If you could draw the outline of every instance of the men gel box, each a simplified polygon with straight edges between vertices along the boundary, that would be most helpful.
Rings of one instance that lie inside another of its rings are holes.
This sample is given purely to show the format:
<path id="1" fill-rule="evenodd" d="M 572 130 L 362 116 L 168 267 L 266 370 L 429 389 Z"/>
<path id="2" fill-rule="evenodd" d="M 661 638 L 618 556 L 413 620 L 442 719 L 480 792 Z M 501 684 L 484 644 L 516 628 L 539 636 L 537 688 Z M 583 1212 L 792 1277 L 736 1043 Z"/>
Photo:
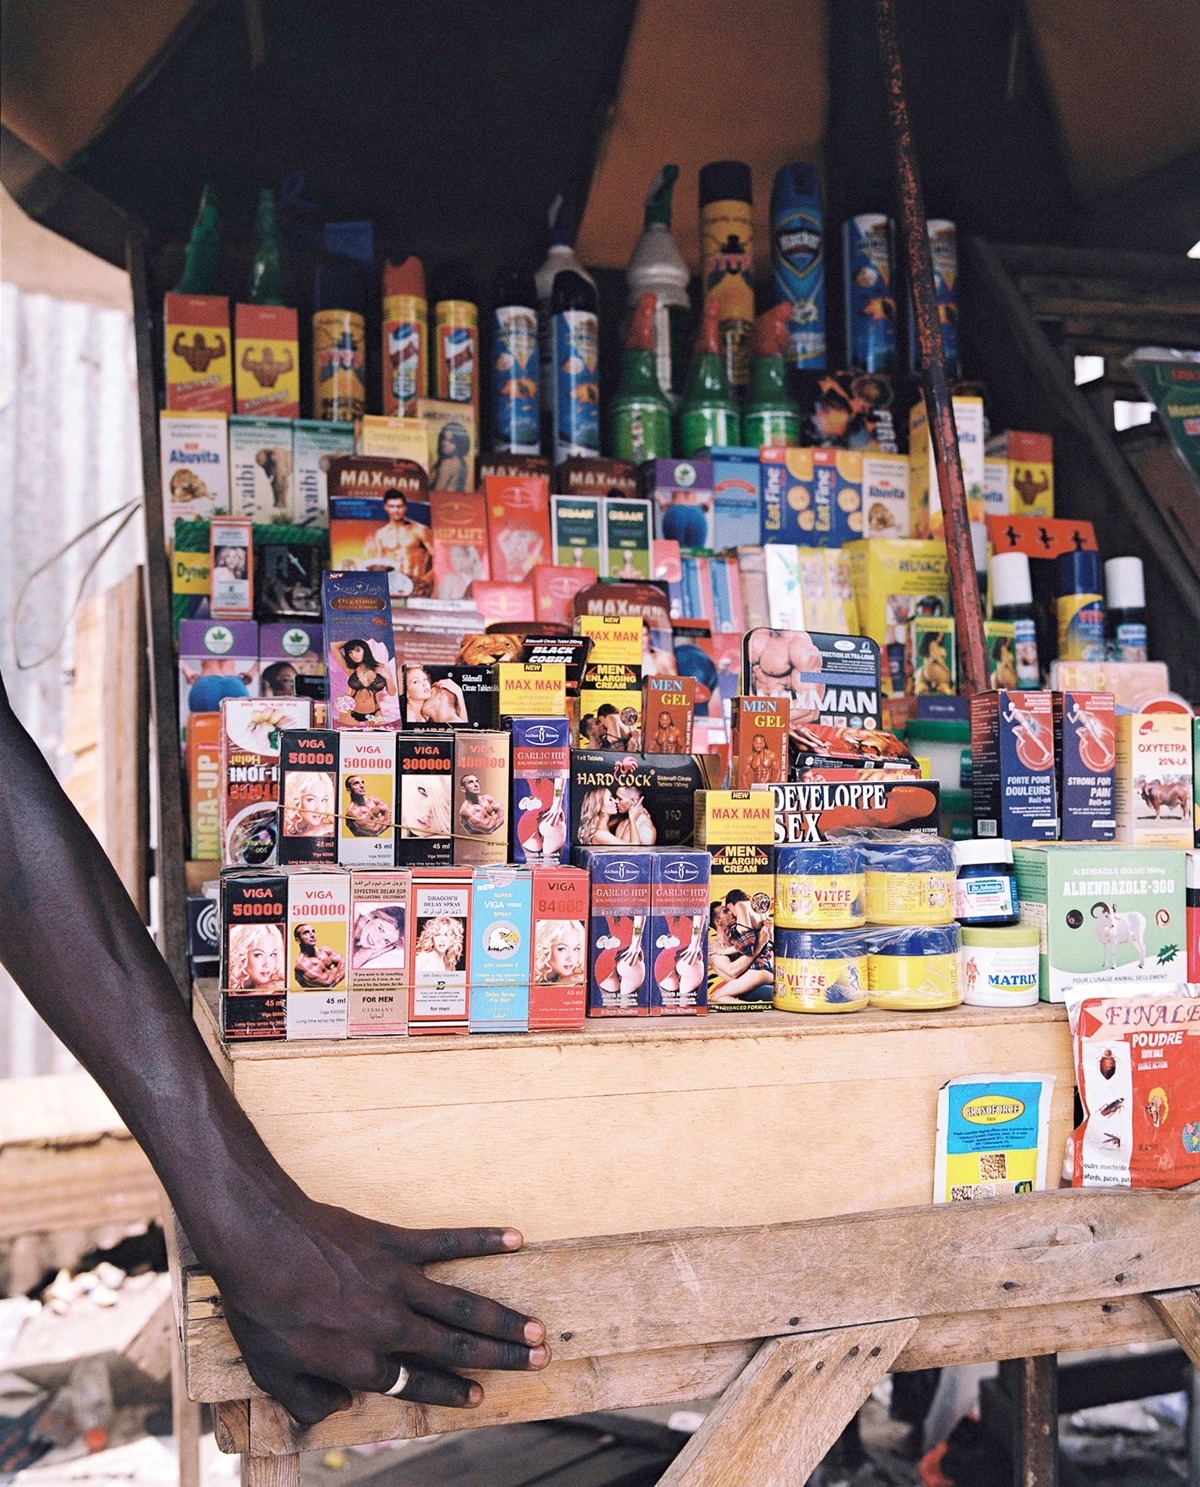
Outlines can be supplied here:
<path id="1" fill-rule="evenodd" d="M 665 849 L 655 853 L 652 866 L 650 946 L 650 1010 L 652 1015 L 695 1015 L 707 1012 L 709 888 L 711 859 L 707 850 Z"/>
<path id="2" fill-rule="evenodd" d="M 348 1031 L 351 1038 L 370 1036 L 401 1036 L 407 1033 L 408 1001 L 408 956 L 407 933 L 411 877 L 407 869 L 390 871 L 356 870 L 350 874 L 350 950 L 348 980 Z"/>
<path id="3" fill-rule="evenodd" d="M 469 1026 L 471 1032 L 519 1032 L 528 1030 L 531 968 L 532 877 L 528 870 L 506 864 L 475 868 L 473 880 L 471 970 L 469 994 Z"/>
<path id="4" fill-rule="evenodd" d="M 285 1018 L 287 963 L 285 940 L 287 913 L 287 879 L 282 873 L 247 870 L 223 870 L 220 882 L 221 927 L 220 968 L 222 1037 L 227 1041 L 282 1040 L 287 1035 Z"/>
<path id="5" fill-rule="evenodd" d="M 1114 699 L 1110 692 L 1053 692 L 1056 763 L 1062 841 L 1112 841 L 1115 833 L 1114 800 L 1115 738 Z"/>
<path id="6" fill-rule="evenodd" d="M 349 942 L 350 875 L 336 869 L 294 868 L 287 873 L 288 990 L 287 1001 L 287 1033 L 288 1041 L 315 1038 L 346 1039 L 348 1009 L 346 977 Z"/>
<path id="7" fill-rule="evenodd" d="M 1014 853 L 1021 922 L 1038 927 L 1041 934 L 1040 998 L 1046 1002 L 1078 1001 L 1085 987 L 1096 984 L 1095 996 L 1121 994 L 1113 983 L 1181 983 L 1186 975 L 1186 854 L 1182 851 L 1114 845 L 1018 846 Z"/>
<path id="8" fill-rule="evenodd" d="M 1052 696 L 1046 691 L 1005 690 L 972 695 L 970 702 L 973 814 L 978 837 L 1052 841 L 1058 837 L 1058 824 Z"/>
<path id="9" fill-rule="evenodd" d="M 1193 846 L 1193 718 L 1179 713 L 1130 713 L 1116 717 L 1116 839 L 1134 844 L 1187 848 Z"/>
<path id="10" fill-rule="evenodd" d="M 512 853 L 514 862 L 547 867 L 558 866 L 569 861 L 570 771 L 571 728 L 567 717 L 524 717 L 511 718 L 512 752 Z"/>
<path id="11" fill-rule="evenodd" d="M 570 867 L 535 867 L 532 872 L 532 916 L 533 956 L 529 1010 L 529 1030 L 581 1029 L 585 1023 L 587 998 L 587 928 L 589 912 L 589 878 L 586 870 Z"/>
<path id="12" fill-rule="evenodd" d="M 653 852 L 645 848 L 587 847 L 580 850 L 581 865 L 590 873 L 591 883 L 589 926 L 589 1016 L 646 1016 L 650 1014 L 649 933 Z"/>

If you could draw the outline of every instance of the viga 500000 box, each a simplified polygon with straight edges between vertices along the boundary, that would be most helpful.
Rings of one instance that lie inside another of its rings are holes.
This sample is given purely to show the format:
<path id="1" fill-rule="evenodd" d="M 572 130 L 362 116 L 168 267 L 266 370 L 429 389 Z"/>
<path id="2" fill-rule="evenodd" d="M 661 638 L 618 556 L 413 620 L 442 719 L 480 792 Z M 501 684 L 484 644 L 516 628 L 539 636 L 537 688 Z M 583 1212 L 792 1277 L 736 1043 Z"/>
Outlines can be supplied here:
<path id="1" fill-rule="evenodd" d="M 1041 934 L 1040 999 L 1062 1003 L 1075 988 L 1097 983 L 1096 996 L 1112 985 L 1112 996 L 1121 994 L 1120 983 L 1141 982 L 1180 984 L 1186 981 L 1185 894 L 1186 852 L 1165 849 L 1099 845 L 1080 847 L 1048 845 L 1015 848 L 1014 857 L 1022 922 L 1038 926 Z"/>

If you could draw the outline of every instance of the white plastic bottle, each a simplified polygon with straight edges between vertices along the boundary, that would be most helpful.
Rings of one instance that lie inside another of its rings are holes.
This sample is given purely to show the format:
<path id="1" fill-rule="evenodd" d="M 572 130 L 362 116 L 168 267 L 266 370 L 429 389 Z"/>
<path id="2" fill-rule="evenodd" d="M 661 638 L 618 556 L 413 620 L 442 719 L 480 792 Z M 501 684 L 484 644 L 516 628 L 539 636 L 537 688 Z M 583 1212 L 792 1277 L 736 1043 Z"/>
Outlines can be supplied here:
<path id="1" fill-rule="evenodd" d="M 577 225 L 572 212 L 567 209 L 564 197 L 560 192 L 549 209 L 550 243 L 546 257 L 534 274 L 538 306 L 538 317 L 542 442 L 543 450 L 553 451 L 556 380 L 553 363 L 551 298 L 555 279 L 560 272 L 570 270 L 582 277 L 595 290 L 595 281 L 583 266 L 573 249 Z"/>
<path id="2" fill-rule="evenodd" d="M 672 192 L 680 171 L 676 165 L 665 165 L 653 181 L 645 200 L 644 230 L 634 250 L 626 274 L 627 306 L 631 311 L 643 293 L 654 292 L 658 301 L 655 319 L 655 357 L 659 383 L 674 410 L 681 404 L 688 363 L 689 270 L 671 233 Z"/>

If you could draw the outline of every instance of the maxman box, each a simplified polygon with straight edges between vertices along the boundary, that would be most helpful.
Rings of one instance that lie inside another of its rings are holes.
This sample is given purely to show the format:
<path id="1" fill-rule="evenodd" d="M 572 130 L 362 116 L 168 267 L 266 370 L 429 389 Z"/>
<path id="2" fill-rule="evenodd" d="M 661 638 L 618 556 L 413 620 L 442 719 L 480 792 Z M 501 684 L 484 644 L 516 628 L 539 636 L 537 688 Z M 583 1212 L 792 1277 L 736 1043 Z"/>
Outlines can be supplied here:
<path id="1" fill-rule="evenodd" d="M 395 860 L 395 826 L 397 779 L 397 734 L 383 729 L 372 731 L 333 730 L 339 742 L 337 861 L 345 867 L 391 867 Z"/>
<path id="2" fill-rule="evenodd" d="M 582 1028 L 585 1022 L 587 999 L 587 928 L 589 912 L 589 877 L 583 869 L 568 867 L 534 867 L 532 874 L 532 928 L 533 956 L 529 1009 L 529 1031 Z"/>
<path id="3" fill-rule="evenodd" d="M 469 1029 L 468 995 L 471 945 L 472 868 L 417 868 L 413 870 L 409 931 L 411 973 L 408 1024 L 409 1035 L 468 1033 Z"/>
<path id="4" fill-rule="evenodd" d="M 229 1042 L 263 1039 L 282 1040 L 287 1035 L 285 1018 L 287 965 L 285 938 L 287 923 L 287 879 L 283 874 L 244 870 L 222 872 L 220 883 L 221 916 L 220 971 L 222 1036 Z"/>
<path id="5" fill-rule="evenodd" d="M 472 885 L 472 930 L 469 993 L 469 1024 L 471 1032 L 519 1032 L 528 1030 L 531 968 L 532 874 L 526 869 L 505 864 L 475 868 Z"/>
<path id="6" fill-rule="evenodd" d="M 1053 709 L 1051 692 L 1003 690 L 972 695 L 970 702 L 973 813 L 977 837 L 1054 841 L 1058 835 Z"/>
<path id="7" fill-rule="evenodd" d="M 396 734 L 400 829 L 395 844 L 395 865 L 450 866 L 453 861 L 452 789 L 453 783 L 454 737 L 452 733 L 421 732 Z"/>
<path id="8" fill-rule="evenodd" d="M 590 873 L 588 1016 L 646 1016 L 650 1013 L 649 959 L 649 932 L 653 852 L 645 848 L 587 847 L 580 849 L 581 865 Z"/>
<path id="9" fill-rule="evenodd" d="M 1096 983 L 1096 995 L 1120 995 L 1119 983 L 1181 983 L 1186 975 L 1186 855 L 1183 851 L 1110 845 L 1072 846 L 1018 846 L 1014 852 L 1021 922 L 1036 926 L 1041 934 L 1040 992 L 1042 1001 L 1078 1000 L 1080 989 Z"/>
<path id="10" fill-rule="evenodd" d="M 407 869 L 387 870 L 353 870 L 350 875 L 350 948 L 348 978 L 348 1032 L 350 1037 L 404 1035 L 407 1031 L 409 981 L 408 974 L 408 923 L 411 875 Z"/>
<path id="11" fill-rule="evenodd" d="M 463 729 L 454 733 L 453 816 L 454 862 L 461 865 L 494 864 L 509 861 L 508 838 L 511 761 L 511 736 L 506 732 Z"/>
<path id="12" fill-rule="evenodd" d="M 570 777 L 571 726 L 567 718 L 525 717 L 511 719 L 512 755 L 512 860 L 539 866 L 557 866 L 569 861 Z"/>
<path id="13" fill-rule="evenodd" d="M 1118 840 L 1139 845 L 1187 848 L 1193 846 L 1193 718 L 1182 713 L 1125 713 L 1116 718 L 1115 812 Z"/>
<path id="14" fill-rule="evenodd" d="M 294 867 L 287 872 L 287 945 L 288 967 L 287 1036 L 289 1040 L 316 1038 L 344 1039 L 347 1035 L 348 1008 L 346 980 L 349 944 L 350 875 L 338 869 Z"/>
<path id="15" fill-rule="evenodd" d="M 336 730 L 290 729 L 281 733 L 279 778 L 280 827 L 278 859 L 281 865 L 302 864 L 333 864 L 337 862 L 338 808 L 338 742 L 341 735 Z"/>
<path id="16" fill-rule="evenodd" d="M 1115 833 L 1114 798 L 1115 740 L 1114 697 L 1110 692 L 1053 692 L 1056 766 L 1062 841 L 1112 841 Z"/>
<path id="17" fill-rule="evenodd" d="M 711 860 L 707 850 L 661 849 L 654 854 L 652 866 L 650 943 L 650 1010 L 653 1015 L 696 1015 L 707 1011 L 709 884 Z"/>
<path id="18" fill-rule="evenodd" d="M 731 841 L 721 845 L 710 845 L 711 861 L 709 892 L 708 967 L 708 1007 L 711 1012 L 751 1012 L 771 1009 L 774 991 L 774 944 L 775 846 L 757 842 Z"/>

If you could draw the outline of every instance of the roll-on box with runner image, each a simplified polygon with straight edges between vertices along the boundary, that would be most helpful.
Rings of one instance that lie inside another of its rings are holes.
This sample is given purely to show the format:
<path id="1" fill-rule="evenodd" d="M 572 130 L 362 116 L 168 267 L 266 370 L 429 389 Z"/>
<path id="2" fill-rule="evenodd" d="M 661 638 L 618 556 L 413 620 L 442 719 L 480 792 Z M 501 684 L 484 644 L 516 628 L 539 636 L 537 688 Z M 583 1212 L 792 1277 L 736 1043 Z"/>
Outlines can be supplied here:
<path id="1" fill-rule="evenodd" d="M 294 867 L 287 872 L 287 1040 L 346 1038 L 348 1023 L 347 977 L 349 942 L 350 876 L 337 869 Z"/>
<path id="2" fill-rule="evenodd" d="M 281 865 L 306 864 L 335 864 L 338 860 L 338 765 L 340 733 L 336 730 L 312 729 L 288 729 L 281 734 L 279 774 L 279 833 L 278 860 Z"/>
<path id="3" fill-rule="evenodd" d="M 512 860 L 536 866 L 556 867 L 569 861 L 570 773 L 571 726 L 567 717 L 534 717 L 512 717 L 510 725 L 512 741 Z"/>
<path id="4" fill-rule="evenodd" d="M 1013 841 L 1054 840 L 1058 837 L 1058 820 L 1052 694 L 1046 691 L 1003 690 L 972 695 L 970 702 L 973 813 L 977 837 L 1003 837 Z"/>
<path id="5" fill-rule="evenodd" d="M 1109 845 L 1055 845 L 1016 846 L 1014 856 L 1021 922 L 1037 926 L 1041 934 L 1040 992 L 1042 1001 L 1078 1000 L 1080 988 L 1095 984 L 1098 996 L 1118 982 L 1181 984 L 1186 978 L 1186 853 L 1167 849 Z"/>
<path id="6" fill-rule="evenodd" d="M 383 729 L 372 731 L 334 730 L 339 741 L 337 861 L 344 867 L 392 867 L 395 859 L 397 775 L 397 734 Z"/>
<path id="7" fill-rule="evenodd" d="M 221 940 L 220 944 L 221 1030 L 225 1041 L 280 1040 L 286 1038 L 287 928 L 287 878 L 283 873 L 252 870 L 224 870 L 220 882 Z"/>
<path id="8" fill-rule="evenodd" d="M 1055 742 L 1061 840 L 1112 842 L 1116 827 L 1114 809 L 1115 732 L 1114 699 L 1110 692 L 1053 692 Z"/>
<path id="9" fill-rule="evenodd" d="M 1188 848 L 1194 844 L 1193 807 L 1193 717 L 1182 713 L 1125 713 L 1115 718 L 1116 738 L 1115 789 L 1116 836 L 1119 841 L 1136 844 Z"/>
<path id="10" fill-rule="evenodd" d="M 461 729 L 455 731 L 452 810 L 453 850 L 454 863 L 461 865 L 494 864 L 508 862 L 509 812 L 512 737 L 504 731 Z"/>
<path id="11" fill-rule="evenodd" d="M 580 848 L 580 862 L 590 875 L 588 1015 L 593 1017 L 650 1015 L 649 927 L 651 907 L 653 851 L 647 848 L 629 849 L 609 846 Z"/>
<path id="12" fill-rule="evenodd" d="M 472 883 L 471 971 L 469 985 L 469 1024 L 471 1032 L 524 1032 L 529 1027 L 532 927 L 532 873 L 527 869 L 503 863 L 475 868 Z"/>
<path id="13" fill-rule="evenodd" d="M 532 871 L 532 961 L 529 1010 L 529 1031 L 583 1028 L 586 1016 L 587 996 L 587 927 L 589 911 L 589 877 L 585 870 L 569 867 L 535 867 Z"/>
<path id="14" fill-rule="evenodd" d="M 413 869 L 409 929 L 410 993 L 408 1023 L 409 1034 L 466 1034 L 469 1030 L 468 996 L 471 943 L 471 905 L 473 868 L 417 868 Z"/>
<path id="15" fill-rule="evenodd" d="M 406 868 L 389 871 L 355 869 L 350 873 L 350 944 L 348 978 L 348 1033 L 351 1038 L 374 1036 L 401 1036 L 407 1033 L 409 979 L 408 926 L 411 874 Z"/>
<path id="16" fill-rule="evenodd" d="M 454 737 L 452 733 L 421 732 L 396 734 L 399 807 L 399 830 L 395 842 L 395 866 L 449 867 L 453 861 L 453 781 Z"/>
<path id="17" fill-rule="evenodd" d="M 697 1015 L 707 1012 L 709 890 L 711 859 L 707 849 L 666 849 L 655 852 L 652 863 L 650 943 L 650 1010 L 652 1015 Z"/>

